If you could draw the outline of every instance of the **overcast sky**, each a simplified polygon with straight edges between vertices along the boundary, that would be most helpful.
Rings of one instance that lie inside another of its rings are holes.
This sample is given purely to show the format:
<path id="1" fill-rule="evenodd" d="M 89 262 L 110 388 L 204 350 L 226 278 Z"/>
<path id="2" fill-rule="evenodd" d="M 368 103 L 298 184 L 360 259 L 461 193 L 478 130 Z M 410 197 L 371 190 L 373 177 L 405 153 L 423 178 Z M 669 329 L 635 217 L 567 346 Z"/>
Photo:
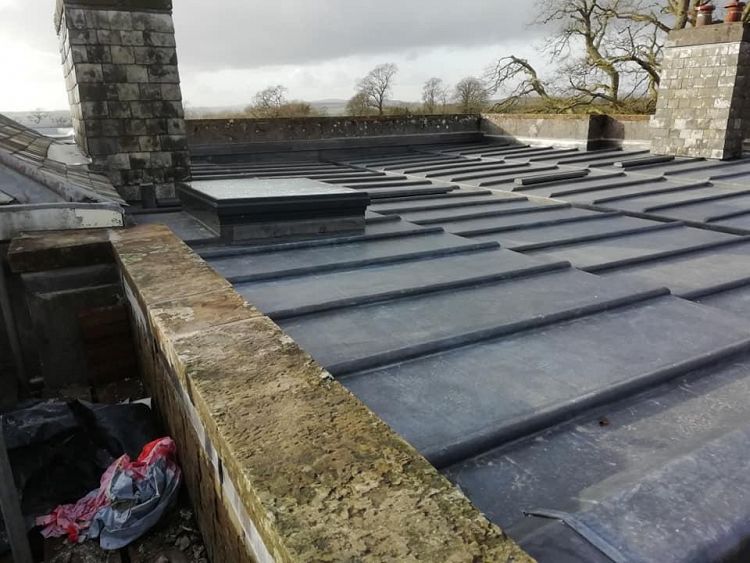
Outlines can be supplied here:
<path id="1" fill-rule="evenodd" d="M 423 82 L 435 75 L 452 84 L 466 76 L 481 74 L 493 60 L 511 53 L 529 57 L 544 67 L 544 60 L 533 47 L 541 37 L 541 30 L 528 27 L 534 3 L 529 0 L 234 0 L 175 0 L 174 14 L 184 98 L 191 107 L 247 104 L 256 91 L 273 84 L 285 84 L 291 98 L 314 100 L 351 97 L 356 80 L 378 63 L 395 62 L 400 68 L 393 95 L 400 100 L 419 100 Z M 0 0 L 0 51 L 4 54 L 0 102 L 0 111 L 14 111 L 38 108 L 65 109 L 67 104 L 52 17 L 55 0 Z"/>

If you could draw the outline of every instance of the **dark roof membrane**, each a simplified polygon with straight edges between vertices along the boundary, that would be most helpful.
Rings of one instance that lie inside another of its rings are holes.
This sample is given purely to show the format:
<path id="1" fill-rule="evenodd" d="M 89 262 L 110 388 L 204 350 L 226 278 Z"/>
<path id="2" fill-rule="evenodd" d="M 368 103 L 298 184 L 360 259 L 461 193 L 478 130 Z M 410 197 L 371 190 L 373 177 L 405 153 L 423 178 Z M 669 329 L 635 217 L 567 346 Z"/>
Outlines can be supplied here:
<path id="1" fill-rule="evenodd" d="M 476 505 L 541 561 L 694 561 L 743 560 L 749 534 L 750 390 L 750 243 L 750 161 L 721 163 L 683 159 L 646 159 L 643 151 L 576 151 L 489 142 L 405 150 L 333 163 L 199 164 L 201 177 L 314 177 L 371 194 L 365 234 L 281 244 L 229 247 L 212 240 L 178 213 L 163 216 L 250 301 L 272 317 L 310 353 L 456 483 Z"/>

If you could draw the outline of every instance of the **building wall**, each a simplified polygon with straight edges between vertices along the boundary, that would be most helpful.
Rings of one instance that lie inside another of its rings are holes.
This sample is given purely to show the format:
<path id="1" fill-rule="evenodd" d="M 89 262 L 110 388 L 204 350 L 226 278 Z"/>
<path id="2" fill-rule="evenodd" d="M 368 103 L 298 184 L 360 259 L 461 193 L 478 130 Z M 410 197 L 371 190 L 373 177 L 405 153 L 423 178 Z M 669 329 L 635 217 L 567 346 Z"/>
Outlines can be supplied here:
<path id="1" fill-rule="evenodd" d="M 501 137 L 510 140 L 525 142 L 565 144 L 586 148 L 588 142 L 591 117 L 587 115 L 575 115 L 571 116 L 559 115 L 490 114 L 483 114 L 482 129 L 486 134 Z"/>
<path id="2" fill-rule="evenodd" d="M 648 128 L 648 116 L 635 115 L 629 116 L 534 114 L 483 114 L 481 128 L 486 134 L 522 142 L 540 144 L 553 144 L 557 146 L 569 146 L 592 150 L 617 147 L 630 148 L 647 148 L 650 143 L 650 132 Z"/>
<path id="3" fill-rule="evenodd" d="M 189 161 L 170 0 L 58 0 L 55 21 L 59 39 L 63 67 L 77 143 L 91 158 L 95 169 L 106 172 L 125 199 L 138 199 L 140 183 L 153 183 L 157 185 L 157 194 L 162 197 L 174 196 L 174 184 L 189 178 Z"/>
<path id="4" fill-rule="evenodd" d="M 742 144 L 750 129 L 750 102 L 748 89 L 750 85 L 750 26 L 740 23 L 707 26 L 676 31 L 670 34 L 665 51 L 662 76 L 656 113 L 651 122 L 653 139 L 652 148 L 654 153 L 721 159 L 736 158 L 742 156 Z"/>

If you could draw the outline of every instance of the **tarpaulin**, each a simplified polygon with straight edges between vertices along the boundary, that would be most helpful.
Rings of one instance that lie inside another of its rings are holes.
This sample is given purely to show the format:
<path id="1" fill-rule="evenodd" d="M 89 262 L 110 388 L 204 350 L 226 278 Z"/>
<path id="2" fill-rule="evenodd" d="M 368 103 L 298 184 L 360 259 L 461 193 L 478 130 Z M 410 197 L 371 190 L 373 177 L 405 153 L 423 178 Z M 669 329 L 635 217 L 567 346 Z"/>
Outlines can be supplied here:
<path id="1" fill-rule="evenodd" d="M 102 474 L 115 460 L 124 454 L 136 457 L 145 445 L 160 436 L 150 408 L 143 404 L 104 405 L 78 401 L 49 400 L 25 402 L 0 416 L 0 427 L 4 433 L 15 481 L 22 503 L 22 508 L 30 527 L 35 517 L 47 513 L 58 505 L 75 501 L 99 485 Z M 0 556 L 9 550 L 0 517 Z"/>
<path id="2" fill-rule="evenodd" d="M 162 438 L 146 445 L 135 462 L 126 454 L 114 462 L 102 476 L 99 489 L 93 491 L 74 504 L 61 505 L 47 515 L 37 519 L 37 525 L 44 526 L 42 533 L 45 537 L 56 537 L 67 536 L 72 541 L 76 542 L 99 537 L 101 548 L 112 550 L 124 547 L 142 536 L 155 525 L 176 498 L 181 478 L 181 472 L 175 460 L 175 444 L 171 438 Z"/>

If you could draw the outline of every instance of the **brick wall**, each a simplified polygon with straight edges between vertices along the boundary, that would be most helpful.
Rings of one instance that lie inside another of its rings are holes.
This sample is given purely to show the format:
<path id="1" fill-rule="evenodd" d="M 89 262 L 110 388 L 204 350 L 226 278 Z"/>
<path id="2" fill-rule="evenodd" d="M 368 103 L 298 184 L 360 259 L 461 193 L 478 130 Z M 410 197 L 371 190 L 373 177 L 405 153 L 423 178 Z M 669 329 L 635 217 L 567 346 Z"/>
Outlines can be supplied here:
<path id="1" fill-rule="evenodd" d="M 748 90 L 750 86 L 750 26 L 738 23 L 715 25 L 676 31 L 670 34 L 665 51 L 659 97 L 656 113 L 651 122 L 652 134 L 652 149 L 653 153 L 721 159 L 736 158 L 742 156 L 742 144 L 750 129 L 750 102 Z"/>
<path id="2" fill-rule="evenodd" d="M 93 167 L 108 174 L 113 183 L 126 199 L 138 199 L 140 184 L 156 183 L 158 197 L 173 197 L 175 183 L 189 178 L 189 161 L 171 8 L 171 2 L 164 0 L 58 0 L 55 22 L 58 35 L 67 90 L 78 144 L 92 159 Z"/>

